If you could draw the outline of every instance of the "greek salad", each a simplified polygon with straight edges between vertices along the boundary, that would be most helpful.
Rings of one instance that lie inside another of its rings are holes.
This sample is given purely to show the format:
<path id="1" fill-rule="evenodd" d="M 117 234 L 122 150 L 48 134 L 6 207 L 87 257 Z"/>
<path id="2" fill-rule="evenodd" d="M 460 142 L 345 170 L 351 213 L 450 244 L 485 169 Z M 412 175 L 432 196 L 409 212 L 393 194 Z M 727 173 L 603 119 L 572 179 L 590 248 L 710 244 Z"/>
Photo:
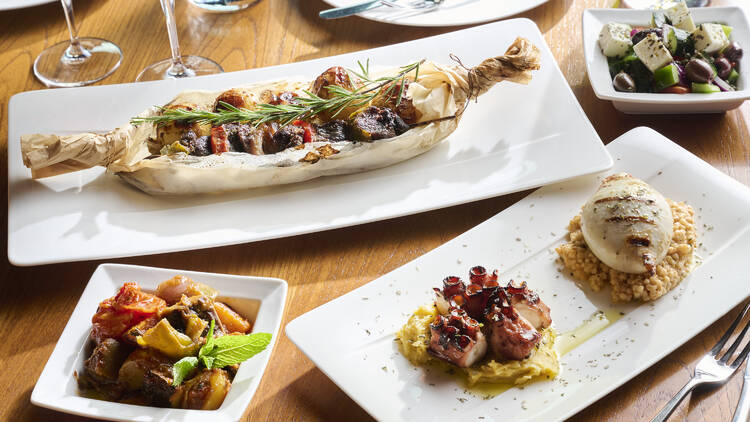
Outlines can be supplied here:
<path id="1" fill-rule="evenodd" d="M 632 26 L 621 23 L 609 23 L 603 27 L 598 39 L 599 46 L 607 58 L 614 89 L 621 92 L 658 93 L 710 93 L 736 90 L 739 77 L 739 64 L 744 52 L 738 42 L 731 41 L 732 27 L 719 23 L 702 23 L 696 26 L 688 9 L 683 1 L 665 10 L 654 10 L 649 26 Z"/>

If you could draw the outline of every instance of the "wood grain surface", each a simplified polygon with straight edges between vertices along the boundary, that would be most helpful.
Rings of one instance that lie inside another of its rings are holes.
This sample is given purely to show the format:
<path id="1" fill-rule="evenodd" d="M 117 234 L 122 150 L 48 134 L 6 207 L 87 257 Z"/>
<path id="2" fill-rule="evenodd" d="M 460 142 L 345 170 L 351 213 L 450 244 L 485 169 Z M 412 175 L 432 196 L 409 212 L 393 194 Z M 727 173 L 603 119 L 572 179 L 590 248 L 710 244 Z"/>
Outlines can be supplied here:
<path id="1" fill-rule="evenodd" d="M 525 195 L 521 193 L 445 209 L 361 226 L 289 238 L 221 248 L 116 260 L 117 262 L 225 273 L 280 277 L 289 281 L 289 295 L 282 326 L 296 317 L 384 274 L 436 247 L 494 215 Z M 412 28 L 387 25 L 354 18 L 323 22 L 316 13 L 327 6 L 320 0 L 261 0 L 245 11 L 229 14 L 208 14 L 179 0 L 177 8 L 177 20 L 183 53 L 208 56 L 230 71 L 294 62 L 396 43 L 460 29 L 456 28 Z M 7 263 L 7 243 L 3 242 L 0 289 L 0 420 L 17 421 L 82 419 L 35 407 L 30 402 L 31 391 L 86 283 L 100 261 L 21 268 Z M 587 78 L 581 48 L 581 13 L 585 8 L 609 5 L 603 0 L 550 0 L 547 4 L 522 15 L 538 23 L 569 84 L 603 141 L 607 143 L 631 128 L 643 125 L 652 127 L 739 181 L 750 185 L 749 104 L 723 115 L 631 117 L 617 112 L 609 103 L 596 99 Z M 282 334 L 257 392 L 245 414 L 245 420 L 370 420 L 369 416 L 329 380 Z M 34 59 L 43 48 L 68 37 L 59 2 L 26 9 L 0 12 L 0 186 L 7 199 L 7 143 L 19 141 L 7 138 L 7 103 L 14 93 L 43 88 L 30 71 Z M 126 56 L 121 67 L 101 84 L 131 82 L 144 66 L 170 55 L 164 23 L 158 0 L 74 0 L 81 35 L 103 37 L 118 43 Z M 737 309 L 645 372 L 572 418 L 576 421 L 626 421 L 647 420 L 689 379 L 696 363 L 726 329 Z M 729 421 L 739 396 L 741 377 L 737 376 L 722 388 L 697 391 L 681 405 L 672 420 Z M 2 207 L 2 227 L 7 237 L 7 207 Z"/>

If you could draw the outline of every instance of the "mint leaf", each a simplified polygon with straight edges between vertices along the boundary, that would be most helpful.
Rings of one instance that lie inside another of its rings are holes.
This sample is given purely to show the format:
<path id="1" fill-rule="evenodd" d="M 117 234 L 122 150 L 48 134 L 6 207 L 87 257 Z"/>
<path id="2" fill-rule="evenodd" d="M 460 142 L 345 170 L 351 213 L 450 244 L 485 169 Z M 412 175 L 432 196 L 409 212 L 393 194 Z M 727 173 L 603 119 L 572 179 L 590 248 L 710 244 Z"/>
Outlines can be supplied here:
<path id="1" fill-rule="evenodd" d="M 194 369 L 198 366 L 198 358 L 194 357 L 184 357 L 178 361 L 174 364 L 172 369 L 173 379 L 173 386 L 179 386 L 187 375 Z"/>
<path id="2" fill-rule="evenodd" d="M 200 360 L 206 368 L 211 369 L 215 358 L 212 356 L 208 355 L 204 355 L 199 357 Z"/>
<path id="3" fill-rule="evenodd" d="M 215 345 L 214 343 L 215 339 L 213 334 L 214 330 L 215 323 L 213 319 L 210 322 L 209 329 L 206 338 L 206 342 L 199 351 L 199 358 L 209 353 L 214 349 Z M 206 365 L 206 367 L 210 369 L 210 366 Z"/>
<path id="4" fill-rule="evenodd" d="M 249 359 L 264 350 L 270 342 L 271 338 L 271 334 L 267 333 L 254 333 L 246 335 L 227 335 L 215 339 L 213 344 L 214 348 L 211 352 L 203 355 L 213 357 L 212 368 L 222 368 L 226 366 L 237 364 Z"/>

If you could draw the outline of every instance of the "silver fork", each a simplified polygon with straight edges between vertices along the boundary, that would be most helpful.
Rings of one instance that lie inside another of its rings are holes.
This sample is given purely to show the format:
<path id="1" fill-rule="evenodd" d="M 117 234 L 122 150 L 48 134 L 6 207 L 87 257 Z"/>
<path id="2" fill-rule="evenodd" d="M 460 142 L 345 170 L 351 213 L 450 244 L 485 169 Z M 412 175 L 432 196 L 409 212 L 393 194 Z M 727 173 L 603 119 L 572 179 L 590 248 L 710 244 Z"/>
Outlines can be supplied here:
<path id="1" fill-rule="evenodd" d="M 438 7 L 444 0 L 410 0 L 405 3 L 397 0 L 371 0 L 360 3 L 354 5 L 330 9 L 319 12 L 319 17 L 326 19 L 334 19 L 346 17 L 353 15 L 382 6 L 407 9 L 428 11 Z"/>
<path id="2" fill-rule="evenodd" d="M 650 422 L 661 422 L 666 421 L 686 395 L 698 385 L 709 384 L 724 384 L 742 363 L 750 352 L 750 342 L 746 345 L 736 359 L 729 364 L 729 360 L 741 343 L 750 325 L 749 320 L 725 354 L 719 357 L 719 353 L 741 321 L 750 307 L 750 302 L 748 302 L 732 324 L 716 344 L 697 364 L 694 375 L 685 385 Z"/>

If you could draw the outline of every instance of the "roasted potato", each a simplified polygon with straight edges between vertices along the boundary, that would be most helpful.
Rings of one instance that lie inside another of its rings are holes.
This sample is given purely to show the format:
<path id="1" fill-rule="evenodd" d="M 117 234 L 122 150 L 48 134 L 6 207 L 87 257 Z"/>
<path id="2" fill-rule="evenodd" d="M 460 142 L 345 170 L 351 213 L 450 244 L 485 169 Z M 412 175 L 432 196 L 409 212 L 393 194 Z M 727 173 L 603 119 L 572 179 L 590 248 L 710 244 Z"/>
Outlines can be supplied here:
<path id="1" fill-rule="evenodd" d="M 193 131 L 197 137 L 210 136 L 211 124 L 207 123 L 186 123 L 177 121 L 171 123 L 160 125 L 156 128 L 156 138 L 159 148 L 180 141 L 186 132 Z M 167 109 L 177 109 L 192 110 L 199 109 L 197 105 L 190 103 L 181 103 L 179 104 L 171 104 L 165 107 Z"/>

